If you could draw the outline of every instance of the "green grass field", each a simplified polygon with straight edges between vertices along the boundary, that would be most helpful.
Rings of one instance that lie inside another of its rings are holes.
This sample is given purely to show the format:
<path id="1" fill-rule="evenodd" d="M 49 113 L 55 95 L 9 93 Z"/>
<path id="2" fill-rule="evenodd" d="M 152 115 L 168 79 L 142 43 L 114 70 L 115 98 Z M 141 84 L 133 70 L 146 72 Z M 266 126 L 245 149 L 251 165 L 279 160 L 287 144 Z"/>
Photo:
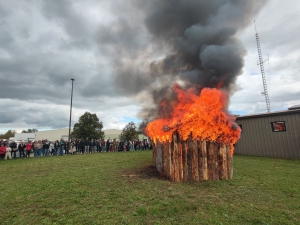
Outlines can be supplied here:
<path id="1" fill-rule="evenodd" d="M 108 153 L 23 159 L 0 161 L 1 178 L 0 187 L 0 224 L 125 224 L 251 224 L 300 224 L 300 161 L 252 157 L 234 156 L 234 179 L 229 181 L 209 181 L 186 183 L 174 183 L 167 180 L 156 172 L 151 165 L 152 157 L 152 151 Z"/>

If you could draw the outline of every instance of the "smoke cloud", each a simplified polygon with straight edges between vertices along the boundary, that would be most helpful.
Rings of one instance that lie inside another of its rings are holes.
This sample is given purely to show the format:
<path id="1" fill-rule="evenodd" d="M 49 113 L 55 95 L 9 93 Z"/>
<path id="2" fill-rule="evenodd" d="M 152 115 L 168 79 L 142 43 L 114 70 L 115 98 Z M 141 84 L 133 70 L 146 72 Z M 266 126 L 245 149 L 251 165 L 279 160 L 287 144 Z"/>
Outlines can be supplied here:
<path id="1" fill-rule="evenodd" d="M 114 66 L 115 83 L 122 94 L 130 96 L 138 96 L 140 100 L 147 103 L 141 112 L 140 117 L 147 120 L 155 119 L 160 114 L 159 106 L 162 100 L 176 100 L 176 96 L 172 90 L 174 83 L 180 83 L 183 89 L 187 89 L 193 87 L 195 91 L 199 93 L 203 87 L 215 87 L 220 86 L 231 93 L 235 90 L 234 86 L 237 76 L 242 73 L 243 61 L 246 51 L 239 41 L 235 36 L 251 23 L 261 8 L 266 4 L 267 0 L 256 1 L 242 0 L 159 0 L 147 1 L 133 0 L 131 6 L 126 5 L 120 12 L 120 6 L 116 9 L 116 13 L 121 13 L 121 19 L 109 27 L 102 26 L 97 36 L 101 49 L 110 56 Z M 170 104 L 164 108 L 173 108 Z"/>

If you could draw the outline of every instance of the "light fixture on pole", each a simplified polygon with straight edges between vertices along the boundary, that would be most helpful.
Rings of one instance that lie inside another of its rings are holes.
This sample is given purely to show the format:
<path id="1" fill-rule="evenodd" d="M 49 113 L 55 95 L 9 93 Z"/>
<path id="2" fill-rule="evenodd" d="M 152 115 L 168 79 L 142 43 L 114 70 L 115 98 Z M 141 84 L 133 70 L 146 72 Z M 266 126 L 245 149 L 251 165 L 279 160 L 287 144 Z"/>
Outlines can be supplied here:
<path id="1" fill-rule="evenodd" d="M 72 104 L 73 90 L 73 83 L 74 79 L 72 77 L 71 81 L 72 79 L 72 86 L 71 97 L 70 112 L 69 127 L 68 143 L 67 148 L 69 151 L 70 147 L 70 136 L 71 126 L 71 122 L 72 108 Z M 68 150 L 67 152 L 69 152 Z"/>

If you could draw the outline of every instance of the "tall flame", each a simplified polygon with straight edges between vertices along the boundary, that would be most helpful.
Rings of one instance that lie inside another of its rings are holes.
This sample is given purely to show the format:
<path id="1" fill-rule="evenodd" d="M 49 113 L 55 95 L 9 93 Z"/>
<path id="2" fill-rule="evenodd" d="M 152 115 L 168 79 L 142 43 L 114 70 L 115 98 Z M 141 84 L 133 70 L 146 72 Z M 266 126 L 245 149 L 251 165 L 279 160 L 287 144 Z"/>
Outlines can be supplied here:
<path id="1" fill-rule="evenodd" d="M 160 141 L 171 141 L 173 132 L 177 130 L 182 140 L 186 140 L 191 134 L 193 139 L 198 138 L 204 140 L 226 144 L 231 146 L 231 156 L 233 153 L 234 149 L 233 145 L 236 143 L 240 136 L 241 130 L 239 126 L 235 123 L 235 117 L 227 113 L 228 93 L 214 88 L 203 88 L 199 96 L 194 94 L 192 89 L 185 91 L 176 83 L 173 88 L 177 94 L 178 102 L 173 108 L 173 110 L 168 118 L 160 118 L 148 124 L 145 130 L 147 134 L 155 143 L 157 139 Z M 161 106 L 164 107 L 166 103 L 162 101 Z"/>

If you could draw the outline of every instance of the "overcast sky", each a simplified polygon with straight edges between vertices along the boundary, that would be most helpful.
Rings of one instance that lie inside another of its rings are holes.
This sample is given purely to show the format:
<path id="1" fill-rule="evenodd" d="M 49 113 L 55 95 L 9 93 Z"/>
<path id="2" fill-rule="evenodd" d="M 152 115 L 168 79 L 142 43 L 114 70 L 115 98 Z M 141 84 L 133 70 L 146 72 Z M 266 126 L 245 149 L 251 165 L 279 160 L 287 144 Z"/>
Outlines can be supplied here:
<path id="1" fill-rule="evenodd" d="M 69 123 L 71 88 L 71 77 L 75 79 L 74 84 L 72 126 L 85 111 L 96 113 L 106 129 L 122 129 L 129 121 L 140 122 L 139 113 L 148 103 L 147 96 L 143 96 L 144 86 L 139 86 L 132 74 L 145 74 L 135 66 L 137 61 L 152 58 L 159 57 L 163 54 L 164 46 L 150 45 L 152 38 L 145 25 L 145 12 L 140 4 L 144 1 L 100 0 L 71 1 L 61 0 L 30 0 L 12 0 L 8 1 L 0 0 L 0 134 L 10 129 L 20 130 L 32 128 L 42 130 L 68 127 Z M 271 111 L 283 110 L 300 103 L 300 40 L 299 36 L 300 26 L 300 2 L 296 0 L 270 0 L 259 10 L 255 17 L 257 30 L 259 34 L 264 60 L 269 54 L 269 64 L 265 62 L 265 71 L 271 107 Z M 245 29 L 240 29 L 234 36 L 242 42 L 246 51 L 242 72 L 236 80 L 237 87 L 230 100 L 229 112 L 239 115 L 266 112 L 265 99 L 262 95 L 263 89 L 256 44 L 254 23 L 250 22 Z M 116 64 L 116 58 L 119 54 L 122 59 L 117 62 L 123 65 Z"/>

